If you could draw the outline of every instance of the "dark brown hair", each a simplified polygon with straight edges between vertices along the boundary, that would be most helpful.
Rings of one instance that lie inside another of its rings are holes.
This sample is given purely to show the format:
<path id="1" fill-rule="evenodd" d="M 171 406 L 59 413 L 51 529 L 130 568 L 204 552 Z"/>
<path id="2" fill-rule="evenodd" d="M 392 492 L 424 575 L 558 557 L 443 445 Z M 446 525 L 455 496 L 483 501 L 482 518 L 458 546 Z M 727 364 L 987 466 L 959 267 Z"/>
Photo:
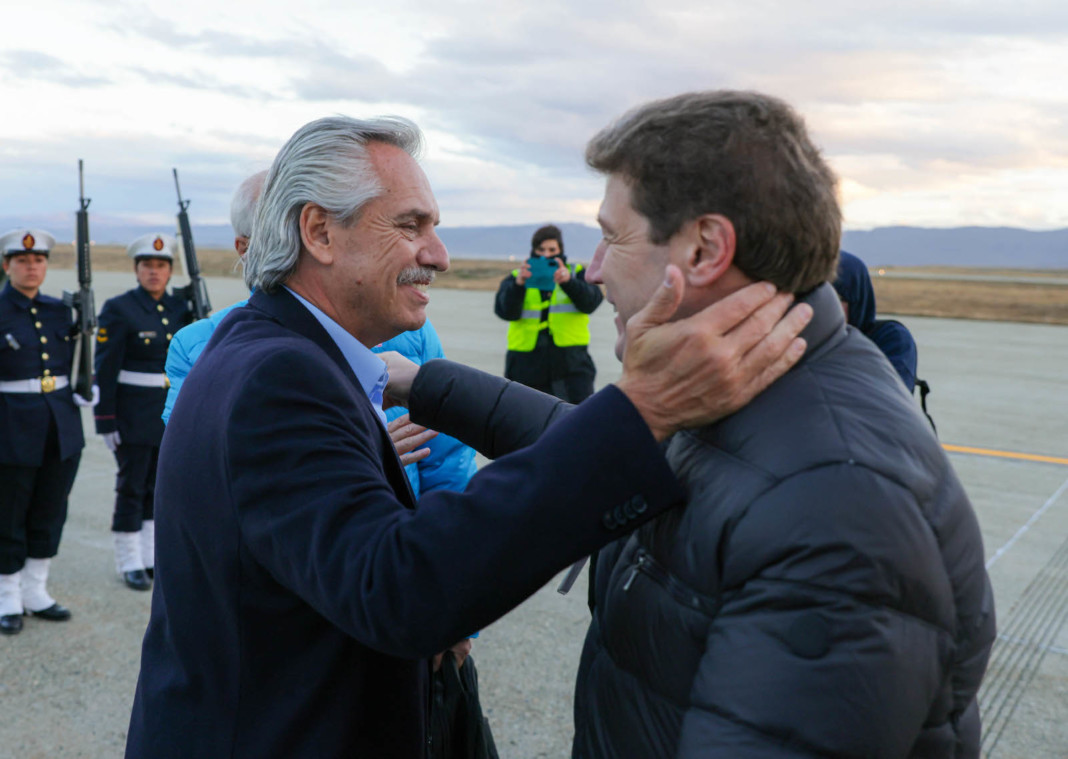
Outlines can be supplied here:
<path id="1" fill-rule="evenodd" d="M 532 254 L 536 253 L 539 246 L 547 240 L 556 240 L 559 244 L 561 255 L 564 253 L 564 244 L 561 230 L 557 226 L 549 224 L 542 227 L 535 231 L 532 237 L 531 246 L 531 250 Z"/>
<path id="2" fill-rule="evenodd" d="M 631 111 L 595 136 L 586 147 L 587 165 L 602 173 L 623 175 L 632 185 L 631 206 L 650 221 L 652 243 L 662 244 L 672 237 L 685 223 L 704 214 L 722 214 L 734 224 L 737 241 L 734 264 L 750 278 L 770 281 L 784 291 L 802 293 L 835 278 L 841 231 L 841 215 L 836 196 L 836 177 L 808 137 L 802 118 L 782 100 L 754 92 L 716 91 L 687 94 L 649 103 Z"/>

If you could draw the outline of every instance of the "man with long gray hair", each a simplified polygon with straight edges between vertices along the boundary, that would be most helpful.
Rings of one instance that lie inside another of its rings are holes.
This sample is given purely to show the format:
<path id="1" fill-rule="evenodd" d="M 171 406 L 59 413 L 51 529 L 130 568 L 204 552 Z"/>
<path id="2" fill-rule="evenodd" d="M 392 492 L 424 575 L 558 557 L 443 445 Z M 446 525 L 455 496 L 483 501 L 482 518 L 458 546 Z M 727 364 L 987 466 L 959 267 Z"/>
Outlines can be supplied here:
<path id="1" fill-rule="evenodd" d="M 388 372 L 369 347 L 424 323 L 428 284 L 449 265 L 447 253 L 435 230 L 440 215 L 429 183 L 415 159 L 422 140 L 416 125 L 395 117 L 361 121 L 336 116 L 306 124 L 288 141 L 270 166 L 244 267 L 252 298 L 225 318 L 187 379 L 173 411 L 159 460 L 157 580 L 128 737 L 127 757 L 279 757 L 312 756 L 422 757 L 427 753 L 428 658 L 507 612 L 569 564 L 683 500 L 657 443 L 681 428 L 731 414 L 795 362 L 805 347 L 798 335 L 811 311 L 758 283 L 706 311 L 667 325 L 679 302 L 680 272 L 670 267 L 650 304 L 630 321 L 622 377 L 556 424 L 528 449 L 482 468 L 464 492 L 431 491 L 416 502 L 386 430 L 382 406 Z M 410 396 L 413 419 L 424 415 L 417 384 Z M 435 360 L 419 376 L 452 364 Z M 640 496 L 641 508 L 620 509 Z"/>

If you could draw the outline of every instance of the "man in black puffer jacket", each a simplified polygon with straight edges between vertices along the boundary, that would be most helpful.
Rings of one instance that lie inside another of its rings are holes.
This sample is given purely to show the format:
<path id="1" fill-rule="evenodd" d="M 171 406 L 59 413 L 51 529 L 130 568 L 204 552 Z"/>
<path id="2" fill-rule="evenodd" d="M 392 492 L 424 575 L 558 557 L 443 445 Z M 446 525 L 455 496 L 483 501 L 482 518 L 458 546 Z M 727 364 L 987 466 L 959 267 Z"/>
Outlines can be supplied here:
<path id="1" fill-rule="evenodd" d="M 606 236 L 589 270 L 589 281 L 606 284 L 607 298 L 617 308 L 621 355 L 626 323 L 661 282 L 665 265 L 679 266 L 686 284 L 680 317 L 761 278 L 811 304 L 816 315 L 803 334 L 809 347 L 803 361 L 741 411 L 706 428 L 676 433 L 665 445 L 665 455 L 688 495 L 687 507 L 667 512 L 602 552 L 597 565 L 594 612 L 577 677 L 575 758 L 836 757 L 977 758 L 980 723 L 975 698 L 995 635 L 993 602 L 975 513 L 937 441 L 887 360 L 863 335 L 847 327 L 833 288 L 841 224 L 833 175 L 807 137 L 801 119 L 783 102 L 753 93 L 717 92 L 681 96 L 639 108 L 592 140 L 587 163 L 609 177 L 599 219 Z M 458 436 L 493 456 L 532 441 L 566 407 L 500 380 L 471 378 L 452 364 L 429 364 L 417 375 L 410 403 L 413 419 Z M 644 509 L 641 500 L 619 505 L 615 516 L 621 522 Z"/>

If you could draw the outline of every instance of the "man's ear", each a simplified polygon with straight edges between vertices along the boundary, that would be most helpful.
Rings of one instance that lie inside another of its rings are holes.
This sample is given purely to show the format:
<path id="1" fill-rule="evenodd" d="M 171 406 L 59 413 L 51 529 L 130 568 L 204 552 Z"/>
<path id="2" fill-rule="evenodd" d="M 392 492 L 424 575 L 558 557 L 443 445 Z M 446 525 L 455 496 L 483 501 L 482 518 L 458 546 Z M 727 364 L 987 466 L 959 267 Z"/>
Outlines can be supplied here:
<path id="1" fill-rule="evenodd" d="M 718 214 L 705 214 L 695 220 L 689 234 L 689 249 L 683 272 L 688 284 L 695 287 L 708 287 L 720 279 L 733 262 L 736 245 L 736 236 L 732 222 L 725 216 Z"/>
<path id="2" fill-rule="evenodd" d="M 309 202 L 302 208 L 300 218 L 300 229 L 303 246 L 314 260 L 323 265 L 329 265 L 333 263 L 333 254 L 329 224 L 330 216 L 322 207 Z"/>

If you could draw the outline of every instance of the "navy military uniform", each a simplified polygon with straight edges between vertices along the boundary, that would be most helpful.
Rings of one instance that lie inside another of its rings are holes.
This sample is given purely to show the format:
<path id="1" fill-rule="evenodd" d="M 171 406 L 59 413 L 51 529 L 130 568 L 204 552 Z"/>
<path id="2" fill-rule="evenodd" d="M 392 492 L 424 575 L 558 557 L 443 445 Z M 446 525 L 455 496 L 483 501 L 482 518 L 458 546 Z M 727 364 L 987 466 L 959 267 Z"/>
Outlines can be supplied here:
<path id="1" fill-rule="evenodd" d="M 106 301 L 99 316 L 95 364 L 96 382 L 101 391 L 95 415 L 96 429 L 114 451 L 119 466 L 112 529 L 115 536 L 117 569 L 129 585 L 137 589 L 148 589 L 154 562 L 153 517 L 154 487 L 159 448 L 164 428 L 161 415 L 166 399 L 168 385 L 164 369 L 167 352 L 173 334 L 192 320 L 185 298 L 165 293 L 158 301 L 140 286 Z M 132 243 L 127 252 L 136 262 L 147 257 L 172 261 L 176 248 L 175 239 L 160 235 L 146 235 Z"/>
<path id="2" fill-rule="evenodd" d="M 14 270 L 0 292 L 0 620 L 0 632 L 11 634 L 21 631 L 23 611 L 58 622 L 69 618 L 70 612 L 53 601 L 45 589 L 50 559 L 56 555 L 67 513 L 68 498 L 84 445 L 81 416 L 73 397 L 70 378 L 75 330 L 71 310 L 58 299 L 39 294 L 39 280 L 28 287 L 36 291 L 31 298 L 19 289 Z M 0 245 L 5 263 L 11 267 L 18 256 L 30 254 L 47 258 L 55 238 L 39 230 L 17 230 L 0 237 Z"/>

